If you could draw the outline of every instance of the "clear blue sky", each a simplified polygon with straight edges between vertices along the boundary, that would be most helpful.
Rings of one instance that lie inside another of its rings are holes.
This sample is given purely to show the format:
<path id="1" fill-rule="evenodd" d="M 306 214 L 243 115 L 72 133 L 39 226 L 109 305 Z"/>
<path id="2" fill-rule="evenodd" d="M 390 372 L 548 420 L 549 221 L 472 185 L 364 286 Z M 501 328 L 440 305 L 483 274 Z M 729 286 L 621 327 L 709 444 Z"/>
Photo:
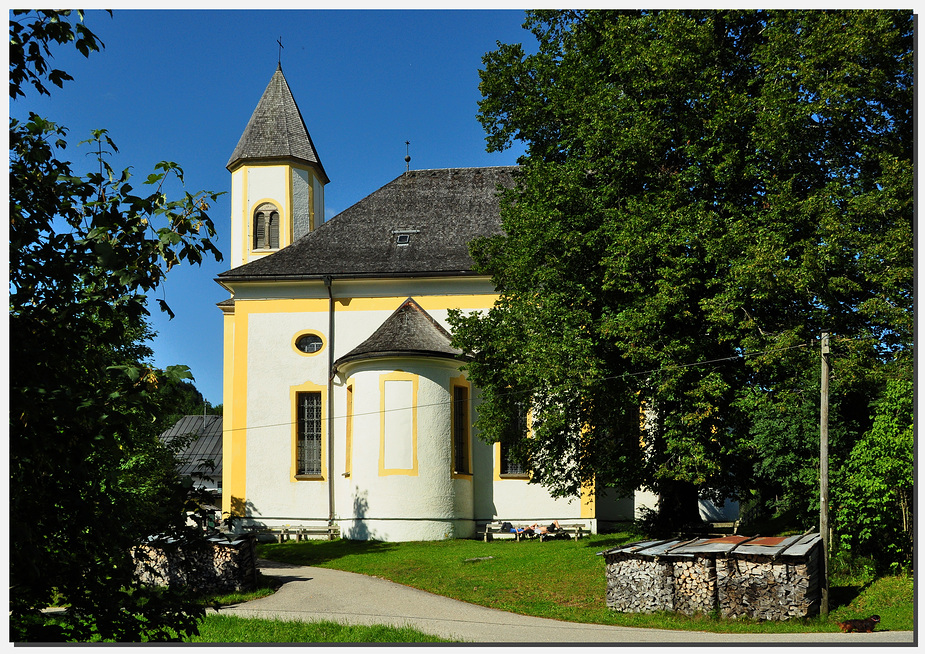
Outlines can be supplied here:
<path id="1" fill-rule="evenodd" d="M 47 98 L 32 93 L 9 104 L 12 117 L 24 117 L 31 110 L 70 129 L 68 158 L 78 172 L 90 169 L 90 158 L 76 145 L 94 129 L 106 128 L 120 149 L 114 168 L 132 167 L 139 184 L 160 160 L 176 161 L 183 167 L 188 190 L 229 191 L 230 175 L 224 167 L 278 63 L 277 38 L 282 39 L 282 67 L 330 180 L 325 190 L 326 218 L 332 217 L 404 172 L 405 141 L 411 141 L 412 169 L 514 164 L 521 150 L 486 154 L 483 130 L 476 119 L 480 58 L 500 42 L 525 44 L 528 50 L 536 49 L 532 34 L 522 28 L 524 11 L 218 10 L 115 10 L 112 18 L 102 11 L 88 11 L 85 24 L 103 40 L 106 49 L 85 59 L 71 47 L 54 49 L 55 65 L 75 77 Z M 228 266 L 230 208 L 227 194 L 209 212 L 219 231 L 217 243 L 227 260 L 198 267 L 185 266 L 172 270 L 158 295 L 167 301 L 177 316 L 170 322 L 152 302 L 155 365 L 187 364 L 192 370 L 196 386 L 212 404 L 222 403 L 222 320 L 216 304 L 229 296 L 213 279 Z"/>

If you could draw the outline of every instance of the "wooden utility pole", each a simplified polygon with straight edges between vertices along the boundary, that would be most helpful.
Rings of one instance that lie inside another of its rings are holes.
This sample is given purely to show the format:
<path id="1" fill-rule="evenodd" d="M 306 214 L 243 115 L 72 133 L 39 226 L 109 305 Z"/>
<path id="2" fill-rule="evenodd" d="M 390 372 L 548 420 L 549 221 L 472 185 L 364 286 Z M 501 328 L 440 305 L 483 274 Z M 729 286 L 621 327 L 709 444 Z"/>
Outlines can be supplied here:
<path id="1" fill-rule="evenodd" d="M 823 331 L 821 337 L 821 383 L 820 406 L 820 534 L 822 542 L 822 557 L 821 614 L 826 616 L 829 612 L 829 577 L 828 572 L 829 544 L 829 529 L 828 448 L 829 378 L 829 333 Z"/>

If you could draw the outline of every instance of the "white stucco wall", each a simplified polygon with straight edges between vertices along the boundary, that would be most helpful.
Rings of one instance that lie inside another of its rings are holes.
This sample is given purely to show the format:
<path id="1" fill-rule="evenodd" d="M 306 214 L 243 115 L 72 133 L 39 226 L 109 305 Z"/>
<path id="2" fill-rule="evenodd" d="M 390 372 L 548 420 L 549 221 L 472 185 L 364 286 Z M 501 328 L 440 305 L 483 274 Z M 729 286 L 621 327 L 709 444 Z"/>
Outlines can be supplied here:
<path id="1" fill-rule="evenodd" d="M 248 318 L 247 469 L 247 501 L 253 516 L 264 519 L 268 524 L 284 524 L 298 520 L 326 520 L 328 516 L 328 491 L 325 481 L 292 481 L 291 471 L 294 430 L 292 424 L 292 388 L 314 383 L 321 390 L 326 388 L 327 355 L 325 349 L 311 356 L 298 353 L 291 344 L 296 335 L 307 330 L 312 330 L 324 335 L 327 328 L 326 314 L 320 313 L 280 313 L 254 313 Z M 327 403 L 323 400 L 322 411 L 326 413 Z"/>
<path id="2" fill-rule="evenodd" d="M 293 190 L 293 204 L 306 216 L 303 222 L 308 223 L 308 214 L 311 205 L 310 186 L 307 172 L 293 169 L 293 174 L 289 174 L 290 167 L 279 165 L 263 165 L 259 166 L 241 166 L 232 173 L 231 190 L 231 251 L 229 259 L 232 269 L 254 259 L 264 256 L 269 252 L 250 254 L 250 246 L 253 238 L 252 213 L 257 204 L 263 201 L 273 202 L 279 210 L 281 218 L 280 246 L 284 247 L 291 242 L 292 223 L 290 210 L 287 206 L 290 184 Z"/>
<path id="3" fill-rule="evenodd" d="M 543 487 L 538 484 L 531 484 L 526 479 L 503 479 L 493 481 L 489 488 L 480 487 L 478 513 L 492 518 L 514 522 L 542 522 L 556 519 L 573 521 L 581 518 L 581 498 L 571 498 L 553 499 Z"/>
<path id="4" fill-rule="evenodd" d="M 325 524 L 330 513 L 328 480 L 334 484 L 334 517 L 346 537 L 400 541 L 465 537 L 474 534 L 476 521 L 505 520 L 524 522 L 557 520 L 593 524 L 594 520 L 582 519 L 581 500 L 552 499 L 542 487 L 520 479 L 506 479 L 497 477 L 496 448 L 479 440 L 473 428 L 471 437 L 472 477 L 453 477 L 450 394 L 452 380 L 460 378 L 459 363 L 448 359 L 374 359 L 350 364 L 333 377 L 332 446 L 328 454 L 327 421 L 323 429 L 325 480 L 293 479 L 293 400 L 295 389 L 322 391 L 324 416 L 329 418 L 327 401 L 329 350 L 327 291 L 321 282 L 294 284 L 251 285 L 235 290 L 236 320 L 246 325 L 246 507 L 254 521 L 269 525 Z M 487 280 L 461 279 L 457 280 L 401 280 L 390 283 L 335 280 L 333 287 L 336 303 L 333 359 L 340 358 L 372 334 L 408 296 L 414 297 L 432 317 L 449 329 L 446 305 L 484 309 L 492 303 Z M 381 456 L 383 429 L 383 379 L 400 379 L 399 371 L 414 378 L 417 384 L 414 451 L 418 467 L 408 466 L 407 453 L 387 462 Z M 310 357 L 294 350 L 293 339 L 307 330 L 322 336 L 324 348 Z M 347 384 L 353 385 L 352 441 L 349 477 L 345 476 L 347 461 Z M 471 393 L 470 425 L 475 424 L 477 393 Z"/>
<path id="5" fill-rule="evenodd" d="M 287 197 L 287 188 L 288 180 L 286 176 L 287 166 L 254 166 L 248 168 L 247 181 L 247 208 L 252 207 L 261 200 L 271 199 L 280 203 L 279 209 L 281 214 L 286 212 L 285 202 Z"/>
<path id="6" fill-rule="evenodd" d="M 292 198 L 292 238 L 294 242 L 311 231 L 311 184 L 308 171 L 292 167 L 291 176 Z"/>
<path id="7" fill-rule="evenodd" d="M 313 191 L 312 195 L 313 203 L 313 216 L 315 228 L 319 227 L 326 219 L 324 212 L 324 186 L 317 177 L 313 177 Z"/>
<path id="8" fill-rule="evenodd" d="M 390 541 L 429 540 L 472 535 L 474 529 L 472 518 L 472 480 L 452 478 L 452 443 L 449 404 L 451 380 L 460 375 L 456 362 L 439 359 L 408 358 L 404 359 L 374 359 L 345 366 L 342 376 L 354 389 L 354 409 L 350 476 L 336 486 L 336 513 L 344 537 Z M 340 459 L 339 447 L 335 455 Z"/>
<path id="9" fill-rule="evenodd" d="M 699 511 L 701 519 L 708 522 L 718 522 L 733 521 L 739 519 L 739 502 L 732 500 L 727 500 L 722 507 L 707 499 L 699 499 Z M 647 489 L 638 489 L 634 495 L 634 515 L 636 519 L 642 518 L 644 510 L 656 510 L 659 496 Z"/>

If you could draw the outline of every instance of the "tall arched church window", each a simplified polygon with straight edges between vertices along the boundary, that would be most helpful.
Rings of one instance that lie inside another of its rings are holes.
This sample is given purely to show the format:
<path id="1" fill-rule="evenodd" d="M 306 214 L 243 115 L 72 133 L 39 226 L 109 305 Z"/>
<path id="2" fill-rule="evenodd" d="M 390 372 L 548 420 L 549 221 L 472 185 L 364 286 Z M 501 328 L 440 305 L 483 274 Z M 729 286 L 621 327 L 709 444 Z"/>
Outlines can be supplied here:
<path id="1" fill-rule="evenodd" d="M 253 231 L 254 245 L 254 249 L 279 249 L 279 214 L 276 206 L 270 203 L 264 203 L 257 208 L 254 215 L 254 227 Z"/>

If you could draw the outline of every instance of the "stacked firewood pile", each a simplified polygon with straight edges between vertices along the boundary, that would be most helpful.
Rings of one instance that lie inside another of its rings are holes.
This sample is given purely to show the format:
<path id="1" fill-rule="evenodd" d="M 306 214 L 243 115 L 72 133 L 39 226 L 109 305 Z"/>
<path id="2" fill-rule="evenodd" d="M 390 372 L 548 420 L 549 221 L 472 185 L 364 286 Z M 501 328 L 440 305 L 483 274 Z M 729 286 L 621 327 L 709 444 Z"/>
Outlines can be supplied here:
<path id="1" fill-rule="evenodd" d="M 649 560 L 625 555 L 607 566 L 607 603 L 609 607 L 622 612 L 646 613 L 665 610 L 675 611 L 689 615 L 712 612 L 714 606 L 716 578 L 713 558 L 707 557 Z"/>
<path id="2" fill-rule="evenodd" d="M 647 613 L 663 610 L 669 605 L 673 611 L 674 601 L 674 579 L 670 562 L 659 562 L 635 558 L 628 555 L 622 555 L 609 562 L 606 570 L 607 580 L 607 603 L 609 607 L 622 612 Z"/>
<path id="3" fill-rule="evenodd" d="M 690 615 L 706 614 L 718 609 L 723 617 L 748 617 L 770 620 L 781 620 L 818 613 L 820 593 L 820 541 L 817 534 L 782 538 L 751 538 L 744 536 L 644 542 L 602 552 L 606 560 L 607 591 L 606 600 L 610 608 L 624 612 L 674 611 Z"/>
<path id="4" fill-rule="evenodd" d="M 792 617 L 808 615 L 817 611 L 818 593 L 810 591 L 819 589 L 818 557 L 812 557 L 804 562 L 793 564 L 783 560 L 749 554 L 740 558 L 729 558 L 717 561 L 718 603 L 722 617 L 748 617 L 767 620 L 785 620 Z"/>
<path id="5" fill-rule="evenodd" d="M 713 558 L 708 556 L 698 556 L 691 559 L 677 559 L 673 561 L 673 573 L 675 585 L 674 611 L 688 615 L 707 614 L 713 610 L 716 596 L 716 583 L 715 564 Z"/>
<path id="6" fill-rule="evenodd" d="M 256 580 L 256 538 L 252 535 L 244 535 L 233 540 L 217 537 L 191 544 L 184 544 L 170 541 L 136 547 L 133 554 L 136 565 L 136 575 L 143 584 L 155 586 L 184 586 L 194 591 L 206 593 L 240 591 L 254 589 Z"/>

